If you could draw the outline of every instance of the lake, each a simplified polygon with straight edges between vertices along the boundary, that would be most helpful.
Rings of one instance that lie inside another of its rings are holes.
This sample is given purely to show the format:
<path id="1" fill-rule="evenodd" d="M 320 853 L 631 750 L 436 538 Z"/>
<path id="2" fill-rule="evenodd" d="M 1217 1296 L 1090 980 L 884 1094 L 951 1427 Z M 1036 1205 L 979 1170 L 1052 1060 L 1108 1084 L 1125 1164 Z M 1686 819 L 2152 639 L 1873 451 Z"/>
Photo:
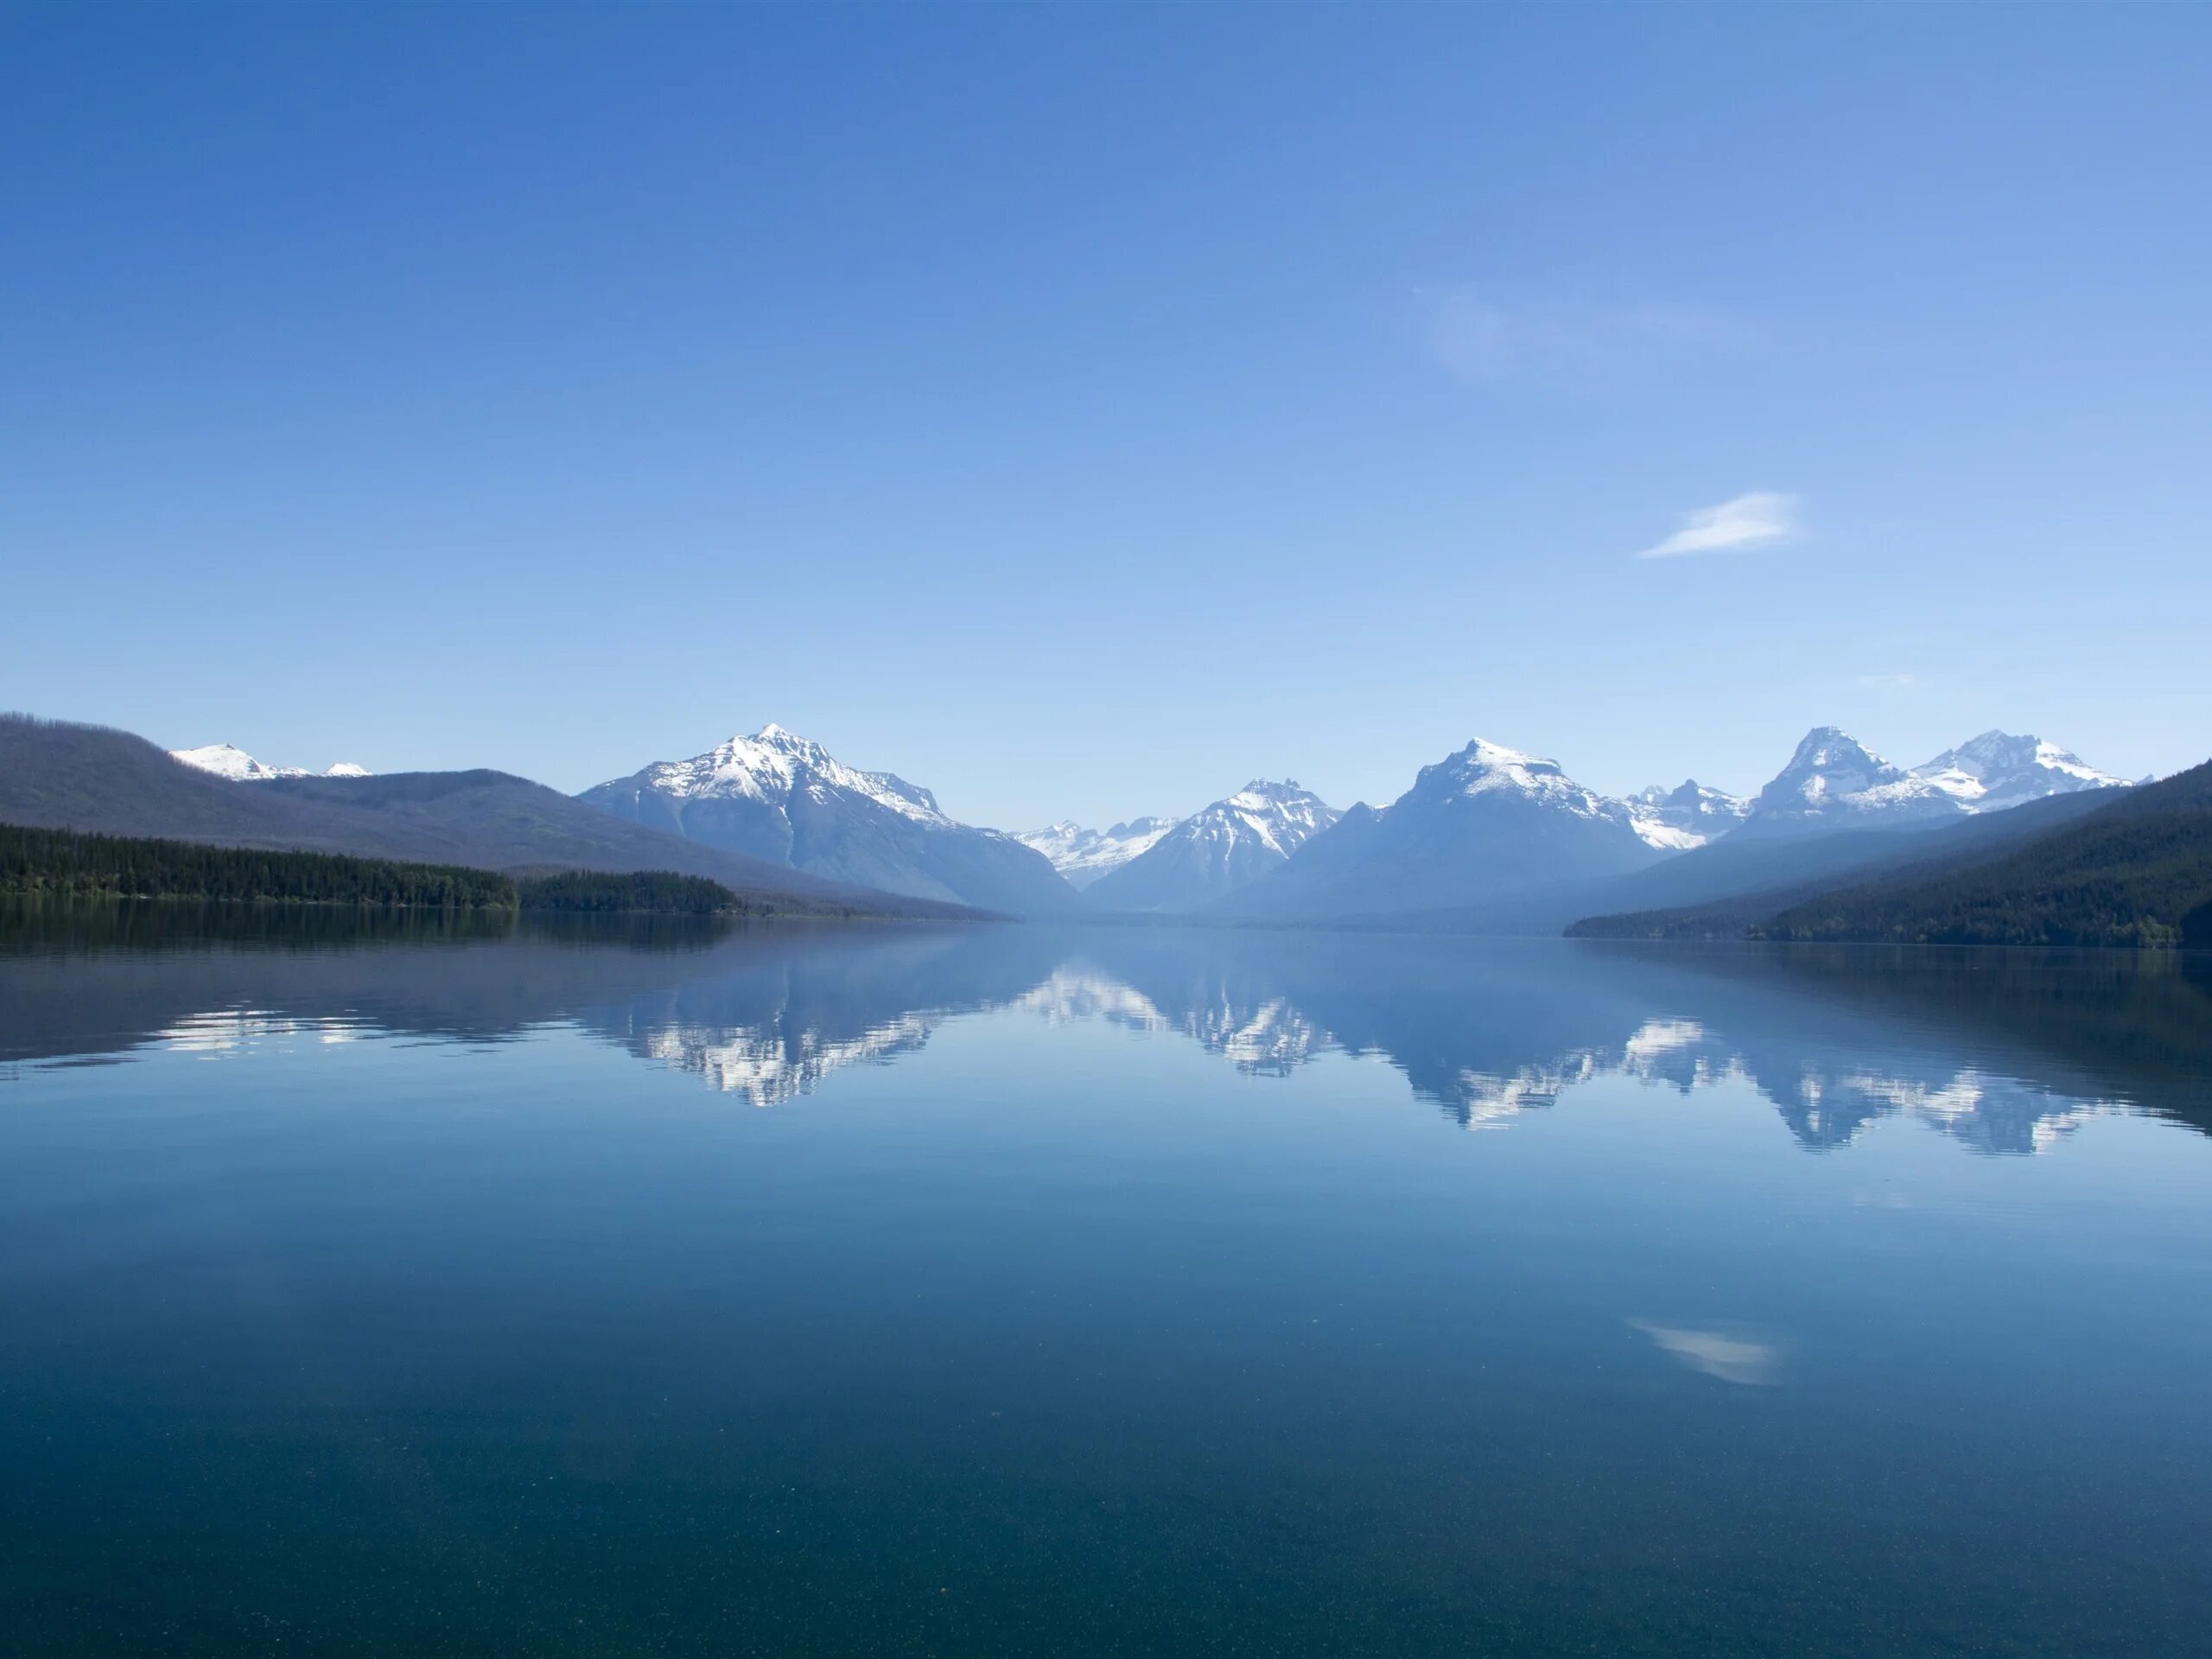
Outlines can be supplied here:
<path id="1" fill-rule="evenodd" d="M 533 926 L 151 907 L 0 920 L 0 1645 L 11 1654 L 2185 1655 L 2212 1637 L 2212 962 L 2101 954 L 1662 948 L 1147 928 Z"/>

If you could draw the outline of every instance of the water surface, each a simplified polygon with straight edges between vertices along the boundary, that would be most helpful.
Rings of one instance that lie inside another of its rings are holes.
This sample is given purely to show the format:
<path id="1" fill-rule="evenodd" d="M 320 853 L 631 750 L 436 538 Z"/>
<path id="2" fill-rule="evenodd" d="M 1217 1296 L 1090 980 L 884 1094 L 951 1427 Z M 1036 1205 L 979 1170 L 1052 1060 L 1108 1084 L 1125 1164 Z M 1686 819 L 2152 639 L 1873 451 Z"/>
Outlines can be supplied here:
<path id="1" fill-rule="evenodd" d="M 11 1654 L 2171 1654 L 2201 1653 L 2211 1611 L 2212 965 L 2112 955 L 1710 950 L 1128 929 L 589 927 L 546 931 L 163 909 L 15 916 L 0 925 L 0 1595 Z"/>

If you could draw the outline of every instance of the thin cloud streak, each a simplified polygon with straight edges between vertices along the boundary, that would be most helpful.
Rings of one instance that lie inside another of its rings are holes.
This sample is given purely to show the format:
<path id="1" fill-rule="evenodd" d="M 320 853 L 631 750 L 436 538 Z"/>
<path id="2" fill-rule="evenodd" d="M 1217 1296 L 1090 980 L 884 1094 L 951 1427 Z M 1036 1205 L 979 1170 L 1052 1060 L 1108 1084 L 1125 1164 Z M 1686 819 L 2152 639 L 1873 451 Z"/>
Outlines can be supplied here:
<path id="1" fill-rule="evenodd" d="M 1785 493 L 1749 492 L 1725 502 L 1691 512 L 1680 528 L 1661 542 L 1636 554 L 1639 559 L 1670 558 L 1710 553 L 1746 551 L 1789 539 L 1800 533 L 1796 514 L 1799 499 Z"/>

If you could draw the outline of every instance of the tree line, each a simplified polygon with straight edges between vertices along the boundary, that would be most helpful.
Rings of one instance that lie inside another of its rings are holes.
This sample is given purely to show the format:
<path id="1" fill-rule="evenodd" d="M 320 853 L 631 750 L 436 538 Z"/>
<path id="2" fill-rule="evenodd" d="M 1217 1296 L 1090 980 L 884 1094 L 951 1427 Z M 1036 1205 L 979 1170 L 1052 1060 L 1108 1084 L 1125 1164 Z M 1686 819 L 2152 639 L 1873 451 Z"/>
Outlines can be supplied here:
<path id="1" fill-rule="evenodd" d="M 515 882 L 506 875 L 480 869 L 313 852 L 219 847 L 182 842 L 0 824 L 0 892 L 47 898 L 186 898 L 220 900 L 279 900 L 319 904 L 458 909 L 516 909 L 519 901 Z"/>
<path id="2" fill-rule="evenodd" d="M 661 871 L 619 873 L 562 872 L 521 879 L 485 869 L 296 850 L 271 850 L 0 824 L 0 894 L 41 899 L 186 899 L 436 910 L 766 916 L 773 912 L 709 879 Z"/>

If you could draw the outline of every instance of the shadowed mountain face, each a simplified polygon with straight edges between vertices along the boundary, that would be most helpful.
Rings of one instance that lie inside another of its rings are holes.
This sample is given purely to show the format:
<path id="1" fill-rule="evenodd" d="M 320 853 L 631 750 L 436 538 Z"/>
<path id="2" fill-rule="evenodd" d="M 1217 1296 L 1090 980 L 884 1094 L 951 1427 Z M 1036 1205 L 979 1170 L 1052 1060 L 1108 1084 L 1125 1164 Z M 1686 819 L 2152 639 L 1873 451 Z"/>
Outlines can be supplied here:
<path id="1" fill-rule="evenodd" d="M 0 822 L 238 846 L 344 853 L 496 869 L 667 870 L 716 880 L 743 893 L 787 899 L 792 907 L 855 907 L 882 913 L 950 913 L 949 907 L 908 902 L 609 817 L 549 788 L 493 770 L 234 781 L 184 764 L 139 737 L 105 728 L 0 716 Z"/>
<path id="2" fill-rule="evenodd" d="M 1653 825 L 1628 804 L 1607 799 L 1573 781 L 1556 763 L 1478 740 L 1420 772 L 1412 788 L 1383 810 L 1358 804 L 1305 843 L 1286 864 L 1214 907 L 1223 915 L 1267 920 L 1381 918 L 1491 904 L 1550 887 L 1589 883 L 1654 865 L 1673 849 L 1652 844 Z"/>
<path id="3" fill-rule="evenodd" d="M 1501 1125 L 1611 1076 L 1697 1091 L 1729 1085 L 1756 1089 L 1808 1149 L 1841 1147 L 1878 1118 L 1910 1116 L 1980 1152 L 2029 1154 L 2050 1148 L 2089 1116 L 2141 1109 L 2212 1126 L 2201 1090 L 2212 1068 L 2212 967 L 2183 959 L 2058 953 L 1876 952 L 1793 948 L 1685 951 L 1560 943 L 1107 929 L 855 927 L 725 928 L 679 923 L 537 925 L 387 921 L 350 931 L 327 917 L 213 912 L 194 924 L 159 906 L 76 913 L 18 912 L 0 924 L 0 1004 L 10 1011 L 0 1066 L 124 1056 L 149 1045 L 219 1047 L 274 1034 L 405 1033 L 491 1042 L 565 1022 L 756 1106 L 779 1105 L 830 1084 L 844 1069 L 918 1054 L 948 1020 L 973 1015 L 1102 1022 L 1192 1042 L 1252 1077 L 1287 1077 L 1332 1053 L 1379 1058 L 1403 1074 L 1411 1094 L 1466 1128 Z"/>

